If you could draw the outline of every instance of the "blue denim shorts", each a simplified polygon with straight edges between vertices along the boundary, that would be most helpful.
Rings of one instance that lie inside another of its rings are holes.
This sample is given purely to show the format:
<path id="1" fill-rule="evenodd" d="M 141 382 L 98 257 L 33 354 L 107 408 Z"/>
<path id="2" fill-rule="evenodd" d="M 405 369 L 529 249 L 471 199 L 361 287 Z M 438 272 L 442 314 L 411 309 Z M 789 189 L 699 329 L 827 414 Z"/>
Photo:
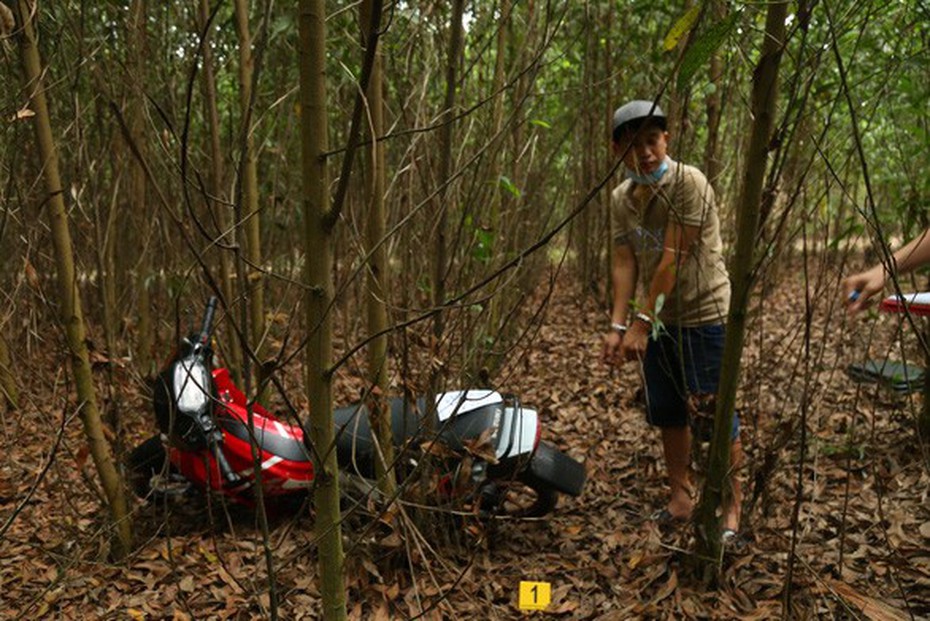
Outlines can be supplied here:
<path id="1" fill-rule="evenodd" d="M 647 421 L 652 425 L 660 427 L 682 427 L 690 424 L 686 400 L 689 395 L 715 394 L 718 388 L 726 331 L 725 325 L 719 324 L 695 327 L 663 326 L 657 339 L 650 339 L 643 363 L 645 386 Z M 739 415 L 734 411 L 732 433 L 733 440 L 739 436 Z"/>

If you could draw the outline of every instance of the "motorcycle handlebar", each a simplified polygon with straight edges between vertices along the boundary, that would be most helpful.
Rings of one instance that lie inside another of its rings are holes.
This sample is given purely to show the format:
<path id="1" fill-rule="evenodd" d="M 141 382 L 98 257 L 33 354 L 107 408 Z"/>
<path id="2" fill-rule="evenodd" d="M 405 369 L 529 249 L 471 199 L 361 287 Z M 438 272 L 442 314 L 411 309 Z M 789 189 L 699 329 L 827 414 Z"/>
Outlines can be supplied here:
<path id="1" fill-rule="evenodd" d="M 212 447 L 214 456 L 217 462 L 221 474 L 225 480 L 225 486 L 231 486 L 237 484 L 241 480 L 239 476 L 231 467 L 226 457 L 220 442 L 214 440 Z"/>
<path id="2" fill-rule="evenodd" d="M 209 338 L 218 301 L 217 296 L 211 296 L 208 300 L 201 329 L 198 340 L 201 345 L 205 345 L 209 342 Z"/>

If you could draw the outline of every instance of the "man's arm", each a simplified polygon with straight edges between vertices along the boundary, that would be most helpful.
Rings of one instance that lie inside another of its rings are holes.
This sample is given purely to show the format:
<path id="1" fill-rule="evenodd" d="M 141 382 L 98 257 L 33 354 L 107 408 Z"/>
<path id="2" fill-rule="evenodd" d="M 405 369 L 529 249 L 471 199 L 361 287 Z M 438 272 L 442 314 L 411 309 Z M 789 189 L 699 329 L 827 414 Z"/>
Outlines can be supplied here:
<path id="1" fill-rule="evenodd" d="M 656 316 L 656 304 L 660 296 L 668 297 L 675 287 L 679 268 L 686 259 L 700 235 L 700 227 L 671 222 L 666 226 L 663 251 L 655 273 L 650 283 L 645 303 L 638 310 L 638 314 L 647 316 L 653 321 Z M 644 355 L 652 323 L 639 319 L 632 322 L 622 346 L 621 356 L 625 359 L 634 359 Z"/>
<path id="2" fill-rule="evenodd" d="M 906 273 L 930 262 L 930 229 L 927 229 L 917 237 L 893 254 L 895 265 L 898 273 Z"/>
<path id="3" fill-rule="evenodd" d="M 621 242 L 615 245 L 612 256 L 611 276 L 612 288 L 612 301 L 611 326 L 605 339 L 602 355 L 604 361 L 611 364 L 618 364 L 624 361 L 619 355 L 627 323 L 630 302 L 634 294 L 638 271 L 638 264 L 632 248 L 628 243 Z"/>
<path id="4" fill-rule="evenodd" d="M 844 282 L 844 294 L 848 304 L 848 312 L 855 313 L 868 306 L 868 300 L 877 293 L 881 292 L 884 287 L 887 275 L 884 265 L 880 263 L 867 270 L 849 277 Z M 892 266 L 897 274 L 906 273 L 930 262 L 930 228 L 892 254 L 893 262 Z"/>
<path id="5" fill-rule="evenodd" d="M 629 304 L 634 294 L 638 270 L 638 266 L 635 254 L 628 242 L 615 245 L 613 254 L 612 265 L 613 306 L 611 319 L 613 323 L 624 325 L 627 323 Z"/>
<path id="6" fill-rule="evenodd" d="M 648 297 L 641 311 L 653 318 L 656 316 L 656 304 L 660 296 L 668 297 L 674 289 L 680 267 L 687 258 L 691 249 L 697 241 L 700 235 L 700 228 L 696 226 L 684 225 L 672 222 L 667 227 L 665 233 L 663 252 L 648 291 Z"/>

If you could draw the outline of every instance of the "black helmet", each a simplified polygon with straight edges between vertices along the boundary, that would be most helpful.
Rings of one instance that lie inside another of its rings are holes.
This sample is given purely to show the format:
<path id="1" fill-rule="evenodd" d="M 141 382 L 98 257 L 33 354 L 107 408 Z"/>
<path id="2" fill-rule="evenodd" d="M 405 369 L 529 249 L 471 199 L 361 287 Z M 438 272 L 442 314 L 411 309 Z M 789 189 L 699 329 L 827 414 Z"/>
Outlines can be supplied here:
<path id="1" fill-rule="evenodd" d="M 660 127 L 663 131 L 667 129 L 667 118 L 656 102 L 645 100 L 633 100 L 623 105 L 614 112 L 612 126 L 612 136 L 614 141 L 618 141 L 626 128 L 638 129 L 644 121 L 648 120 Z"/>

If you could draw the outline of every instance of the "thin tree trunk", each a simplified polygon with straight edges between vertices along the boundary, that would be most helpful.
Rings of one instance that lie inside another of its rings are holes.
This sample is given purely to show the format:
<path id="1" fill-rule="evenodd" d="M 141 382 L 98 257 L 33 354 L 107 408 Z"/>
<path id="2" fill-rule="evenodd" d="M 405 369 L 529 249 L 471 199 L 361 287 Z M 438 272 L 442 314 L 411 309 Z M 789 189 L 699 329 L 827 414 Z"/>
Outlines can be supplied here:
<path id="1" fill-rule="evenodd" d="M 119 311 L 117 289 L 118 276 L 116 266 L 116 250 L 117 226 L 120 215 L 118 186 L 119 188 L 119 175 L 117 175 L 111 205 L 107 215 L 107 219 L 103 241 L 102 258 L 103 292 L 107 325 L 112 327 L 113 334 L 107 336 L 108 347 L 112 355 L 115 351 L 112 346 L 116 341 L 118 334 L 117 329 L 119 324 L 118 315 Z"/>
<path id="2" fill-rule="evenodd" d="M 385 222 L 384 187 L 386 174 L 384 144 L 377 139 L 383 133 L 382 56 L 379 48 L 375 53 L 367 91 L 368 112 L 371 142 L 368 154 L 368 175 L 366 180 L 367 218 L 366 244 L 369 257 L 366 302 L 369 335 L 374 335 L 368 345 L 368 376 L 372 388 L 369 400 L 370 423 L 380 451 L 375 463 L 378 487 L 390 499 L 396 491 L 396 482 L 390 467 L 394 460 L 393 439 L 390 408 L 387 400 L 388 382 L 387 334 L 388 320 L 386 295 L 387 291 L 388 267 L 384 239 L 386 227 Z M 371 36 L 380 28 L 381 0 L 365 0 L 361 6 L 363 47 L 367 49 Z"/>
<path id="3" fill-rule="evenodd" d="M 923 399 L 917 423 L 918 438 L 921 446 L 930 447 L 930 372 L 925 372 L 923 380 L 922 391 Z M 923 335 L 925 343 L 930 343 L 930 321 L 923 320 Z M 925 369 L 930 369 L 930 351 L 924 351 L 924 359 Z"/>
<path id="4" fill-rule="evenodd" d="M 305 290 L 306 326 L 309 338 L 306 349 L 307 397 L 312 406 L 309 420 L 311 448 L 319 458 L 315 460 L 315 528 L 318 550 L 324 618 L 328 620 L 346 619 L 346 597 L 344 579 L 344 557 L 339 499 L 338 470 L 334 441 L 332 391 L 332 305 L 334 286 L 332 280 L 334 219 L 330 213 L 328 169 L 325 154 L 328 150 L 326 72 L 326 39 L 325 8 L 323 0 L 301 0 L 299 6 L 299 61 L 301 125 L 301 160 L 305 222 L 305 256 L 314 258 L 305 262 Z"/>
<path id="5" fill-rule="evenodd" d="M 592 239 L 592 231 L 594 220 L 597 216 L 596 210 L 586 208 L 572 226 L 581 266 L 581 283 L 585 292 L 595 281 L 596 262 L 595 255 L 599 247 L 596 239 Z M 602 30 L 595 26 L 595 8 L 586 0 L 584 8 L 584 39 L 584 48 L 585 60 L 582 81 L 582 88 L 589 101 L 594 98 L 596 76 L 600 74 L 596 56 Z M 584 145 L 600 144 L 599 109 L 595 106 L 586 107 L 583 112 L 584 129 L 581 135 Z M 596 174 L 595 155 L 601 155 L 601 151 L 585 147 L 581 161 L 581 180 L 580 195 L 584 195 L 589 187 L 594 187 Z"/>
<path id="6" fill-rule="evenodd" d="M 134 277 L 134 284 L 138 295 L 136 310 L 138 315 L 137 332 L 137 350 L 135 356 L 138 368 L 146 375 L 152 375 L 154 371 L 153 360 L 154 330 L 151 314 L 151 302 L 149 281 L 151 256 L 150 247 L 154 223 L 147 215 L 147 182 L 144 169 L 139 159 L 134 157 L 130 161 L 130 212 L 137 222 L 138 246 L 141 250 Z M 142 88 L 144 68 L 144 50 L 146 34 L 146 5 L 144 0 L 133 0 L 130 13 L 129 48 L 130 87 L 128 121 L 130 135 L 139 152 L 144 155 L 146 151 L 144 132 L 144 97 Z"/>
<path id="7" fill-rule="evenodd" d="M 709 79 L 714 88 L 706 98 L 707 135 L 705 146 L 703 170 L 708 180 L 713 186 L 719 196 L 720 192 L 718 176 L 720 171 L 720 162 L 718 156 L 718 144 L 722 99 L 723 63 L 720 51 L 716 51 L 710 58 Z M 714 21 L 722 20 L 725 16 L 725 8 L 719 0 L 713 0 L 706 9 Z"/>
<path id="8" fill-rule="evenodd" d="M 118 314 L 116 297 L 114 243 L 115 231 L 118 215 L 120 175 L 118 171 L 114 176 L 112 197 L 105 224 L 102 220 L 100 200 L 94 202 L 96 261 L 100 282 L 100 300 L 103 310 L 103 325 L 107 351 L 107 394 L 109 406 L 104 412 L 105 421 L 112 429 L 116 438 L 116 454 L 121 454 L 122 448 L 121 444 L 122 438 L 120 421 L 121 401 L 120 395 L 114 390 L 115 382 L 115 360 L 118 355 L 117 331 L 117 318 Z"/>
<path id="9" fill-rule="evenodd" d="M 12 370 L 12 362 L 7 343 L 2 334 L 0 334 L 0 391 L 2 391 L 2 400 L 10 411 L 18 409 L 19 397 L 18 389 L 15 376 Z"/>
<path id="10" fill-rule="evenodd" d="M 117 353 L 119 333 L 119 311 L 118 307 L 116 257 L 117 225 L 122 215 L 120 207 L 123 162 L 119 157 L 114 155 L 112 166 L 112 187 L 109 207 L 104 214 L 102 201 L 94 201 L 94 226 L 95 256 L 100 282 L 99 290 L 103 313 L 104 334 L 109 357 L 108 372 L 112 374 L 113 368 L 113 360 Z M 108 421 L 115 429 L 115 421 Z M 95 83 L 99 83 L 99 78 L 95 77 Z"/>
<path id="11" fill-rule="evenodd" d="M 235 13 L 239 44 L 239 61 L 240 103 L 243 127 L 246 133 L 245 146 L 241 164 L 241 195 L 246 244 L 246 253 L 249 264 L 247 285 L 248 289 L 251 341 L 255 356 L 258 361 L 258 386 L 262 386 L 265 378 L 263 369 L 264 315 L 263 275 L 261 270 L 262 258 L 260 242 L 260 226 L 257 171 L 257 166 L 252 129 L 251 103 L 252 99 L 253 64 L 252 45 L 248 19 L 248 6 L 246 0 L 235 0 Z"/>
<path id="12" fill-rule="evenodd" d="M 690 129 L 687 119 L 688 111 L 687 103 L 689 95 L 689 90 L 679 91 L 676 72 L 669 84 L 666 97 L 667 129 L 670 135 L 670 147 L 673 152 L 681 154 L 686 153 L 686 135 Z M 684 57 L 693 40 L 693 28 L 689 28 L 676 44 L 676 53 L 679 60 Z M 693 0 L 686 0 L 683 8 L 685 12 L 689 12 L 694 5 Z"/>
<path id="13" fill-rule="evenodd" d="M 12 368 L 12 361 L 7 342 L 2 331 L 0 331 L 0 404 L 4 405 L 9 410 L 17 410 L 19 405 L 19 393 L 15 375 Z M 0 33 L 7 34 L 15 31 L 15 19 L 11 9 L 4 4 L 0 4 Z M 3 215 L 0 219 L 0 240 L 2 240 L 5 229 L 6 221 L 9 215 L 7 206 Z M 0 322 L 0 330 L 5 329 L 4 325 Z"/>
<path id="14" fill-rule="evenodd" d="M 433 328 L 432 359 L 441 359 L 441 343 L 444 333 L 444 313 L 440 310 L 445 301 L 447 262 L 448 251 L 446 234 L 449 209 L 449 184 L 453 162 L 452 146 L 458 75 L 458 69 L 462 53 L 464 0 L 453 0 L 449 31 L 449 45 L 447 59 L 445 93 L 442 115 L 443 122 L 440 132 L 440 144 L 439 148 L 440 166 L 439 182 L 441 186 L 436 199 L 438 218 L 434 248 L 433 279 L 433 304 L 437 311 L 433 318 Z M 440 390 L 442 365 L 434 365 L 430 379 L 430 392 L 434 395 Z"/>
<path id="15" fill-rule="evenodd" d="M 248 292 L 249 307 L 242 306 L 240 330 L 244 365 L 242 381 L 245 394 L 250 395 L 253 378 L 257 387 L 255 400 L 262 400 L 265 373 L 262 358 L 264 335 L 264 311 L 257 182 L 257 171 L 252 134 L 252 92 L 254 79 L 252 45 L 248 19 L 248 5 L 246 0 L 236 0 L 234 4 L 236 25 L 239 41 L 239 82 L 241 121 L 241 141 L 242 157 L 240 161 L 238 201 L 244 222 L 246 241 L 246 255 L 237 254 L 236 268 L 239 279 Z M 279 601 L 273 552 L 262 484 L 262 459 L 260 447 L 253 441 L 250 445 L 257 482 L 254 488 L 257 522 L 261 533 L 265 564 L 268 572 L 269 612 L 271 620 L 278 619 Z M 250 405 L 247 409 L 247 424 L 250 436 L 254 438 L 254 414 Z M 249 347 L 258 361 L 254 379 L 250 371 Z"/>
<path id="16" fill-rule="evenodd" d="M 29 0 L 20 0 L 17 5 L 18 11 L 17 21 L 22 29 L 21 42 L 24 68 L 33 107 L 36 134 L 47 193 L 51 235 L 56 258 L 61 316 L 66 335 L 77 392 L 80 415 L 92 457 L 108 502 L 115 533 L 112 550 L 114 556 L 121 557 L 128 553 L 132 545 L 132 529 L 124 490 L 103 432 L 103 427 L 98 409 L 88 353 L 83 315 L 73 263 L 73 250 L 59 169 L 59 165 L 42 78 L 42 69 Z"/>
<path id="17" fill-rule="evenodd" d="M 921 323 L 923 336 L 920 343 L 924 344 L 923 353 L 925 371 L 923 381 L 922 391 L 923 399 L 917 422 L 918 439 L 921 447 L 930 448 L 930 371 L 930 351 L 930 347 L 925 346 L 930 343 L 930 318 L 925 317 Z M 924 211 L 920 216 L 922 230 L 927 228 L 927 215 Z M 924 290 L 930 290 L 930 278 L 928 278 Z"/>
<path id="18" fill-rule="evenodd" d="M 500 13 L 496 42 L 496 48 L 493 83 L 492 85 L 493 99 L 492 126 L 493 136 L 499 140 L 504 124 L 504 106 L 505 94 L 504 87 L 506 75 L 506 58 L 511 15 L 511 0 L 501 0 Z M 502 146 L 494 149 L 492 154 L 491 179 L 493 186 L 490 224 L 498 239 L 502 235 L 500 214 L 501 202 L 501 188 L 498 180 L 503 173 L 502 166 L 502 154 L 503 150 Z"/>
<path id="19" fill-rule="evenodd" d="M 610 311 L 613 301 L 613 294 L 611 273 L 612 255 L 614 244 L 614 232 L 610 215 L 611 201 L 610 192 L 601 192 L 600 220 L 606 235 L 600 238 L 603 245 L 600 255 L 602 259 L 601 272 L 606 275 L 603 295 L 600 299 L 603 303 L 603 307 Z M 616 105 L 614 91 L 614 79 L 608 79 L 606 86 L 607 108 L 604 115 L 603 136 L 597 144 L 610 140 L 612 129 L 612 116 Z M 612 37 L 606 37 L 605 62 L 605 74 L 614 67 L 614 46 Z M 616 6 L 611 2 L 606 10 L 605 28 L 606 32 L 614 32 L 616 13 Z"/>
<path id="20" fill-rule="evenodd" d="M 150 259 L 148 243 L 142 247 L 140 258 L 137 264 L 134 285 L 137 292 L 137 306 L 138 322 L 136 327 L 137 337 L 137 350 L 135 355 L 137 366 L 146 377 L 153 377 L 155 371 L 153 354 L 154 342 L 153 324 L 151 314 L 152 301 L 149 280 L 147 276 L 150 272 Z M 137 214 L 136 219 L 144 219 Z"/>
<path id="21" fill-rule="evenodd" d="M 751 106 L 753 122 L 738 206 L 736 250 L 731 265 L 732 298 L 729 311 L 713 436 L 709 454 L 709 468 L 697 514 L 697 549 L 705 581 L 715 582 L 719 571 L 722 554 L 718 508 L 729 502 L 730 458 L 732 419 L 736 398 L 749 301 L 756 275 L 755 251 L 759 234 L 760 208 L 767 158 L 776 111 L 778 72 L 784 44 L 787 1 L 769 3 L 762 53 L 754 73 Z"/>
<path id="22" fill-rule="evenodd" d="M 228 247 L 234 247 L 236 243 L 236 230 L 230 226 L 230 208 L 223 200 L 223 154 L 220 137 L 220 126 L 211 42 L 214 25 L 207 26 L 210 15 L 209 0 L 200 0 L 200 24 L 204 36 L 203 47 L 203 69 L 204 107 L 210 135 L 210 173 L 208 190 L 209 196 L 208 201 L 220 233 L 220 283 L 224 300 L 224 306 L 229 307 L 234 301 L 232 254 Z M 242 358 L 240 344 L 235 342 L 235 337 L 231 335 L 226 345 L 226 352 L 229 358 L 233 379 L 237 384 L 241 382 Z"/>
<path id="23" fill-rule="evenodd" d="M 526 102 L 539 70 L 537 65 L 530 72 L 525 72 L 516 80 L 512 93 L 511 103 L 513 119 L 510 141 L 511 152 L 510 177 L 514 185 L 525 192 L 527 187 L 528 168 L 523 161 L 525 145 L 525 128 Z M 537 27 L 536 3 L 531 1 L 520 5 L 523 11 L 522 15 L 511 18 L 510 42 L 513 49 L 519 50 L 514 60 L 515 66 L 523 66 L 530 62 L 536 45 Z M 514 256 L 520 252 L 528 224 L 524 221 L 526 201 L 524 192 L 517 196 L 505 195 L 507 208 L 502 220 L 502 227 L 509 233 L 504 246 L 508 257 Z M 521 294 L 519 283 L 516 288 L 508 288 L 505 307 L 510 307 Z M 525 27 L 521 34 L 519 27 L 520 23 Z"/>
<path id="24" fill-rule="evenodd" d="M 506 67 L 508 40 L 512 7 L 511 0 L 501 0 L 500 17 L 497 23 L 496 51 L 492 87 L 493 98 L 492 119 L 492 135 L 497 142 L 491 153 L 489 181 L 491 184 L 489 225 L 494 234 L 493 242 L 497 248 L 504 249 L 504 229 L 501 216 L 502 196 L 501 179 L 504 175 L 502 155 L 506 144 L 503 138 Z M 506 297 L 498 293 L 488 303 L 488 312 L 483 334 L 490 339 L 481 338 L 478 342 L 484 349 L 480 362 L 481 368 L 473 369 L 472 376 L 485 376 L 484 368 L 498 366 L 498 361 L 494 358 L 491 350 L 485 343 L 491 342 L 498 333 Z"/>

